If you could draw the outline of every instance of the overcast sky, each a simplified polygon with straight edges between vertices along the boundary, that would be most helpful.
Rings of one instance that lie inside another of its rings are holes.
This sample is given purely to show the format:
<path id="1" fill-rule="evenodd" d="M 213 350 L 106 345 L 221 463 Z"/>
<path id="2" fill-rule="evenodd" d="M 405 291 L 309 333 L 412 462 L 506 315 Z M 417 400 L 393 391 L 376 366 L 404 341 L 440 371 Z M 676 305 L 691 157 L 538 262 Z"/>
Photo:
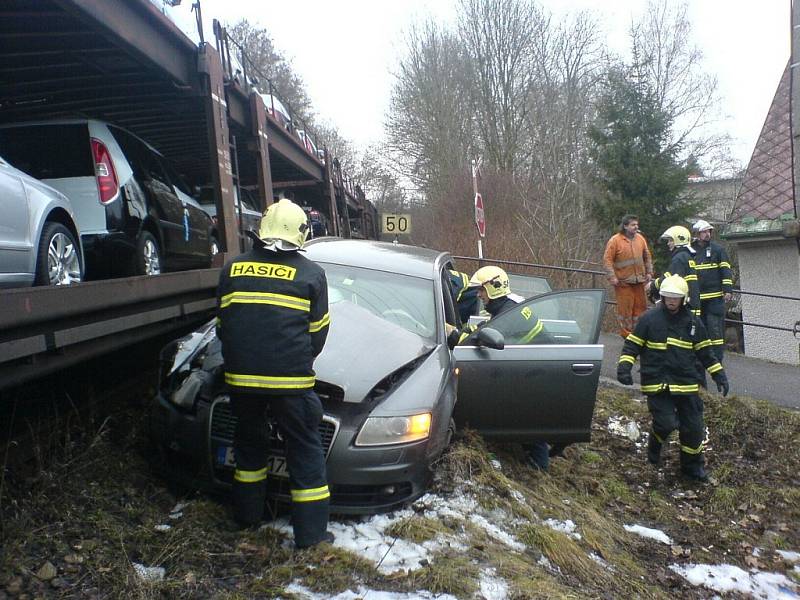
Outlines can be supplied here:
<path id="1" fill-rule="evenodd" d="M 392 84 L 392 74 L 404 47 L 403 34 L 414 21 L 430 15 L 446 22 L 454 19 L 454 2 L 449 0 L 338 0 L 334 2 L 318 0 L 271 1 L 255 0 L 201 0 L 204 20 L 209 31 L 213 17 L 230 24 L 243 17 L 269 31 L 278 50 L 290 59 L 295 71 L 303 78 L 317 115 L 337 126 L 344 136 L 361 145 L 380 140 Z M 720 110 L 725 119 L 721 127 L 735 138 L 734 155 L 744 166 L 748 162 L 779 80 L 790 54 L 790 0 L 690 0 L 690 15 L 696 41 L 703 52 L 707 71 L 718 77 L 722 99 Z M 602 24 L 610 49 L 623 53 L 627 45 L 626 34 L 631 21 L 639 16 L 646 5 L 645 0 L 540 0 L 541 4 L 557 14 L 579 10 L 588 10 L 594 13 Z M 190 0 L 171 11 L 181 26 L 191 22 Z"/>

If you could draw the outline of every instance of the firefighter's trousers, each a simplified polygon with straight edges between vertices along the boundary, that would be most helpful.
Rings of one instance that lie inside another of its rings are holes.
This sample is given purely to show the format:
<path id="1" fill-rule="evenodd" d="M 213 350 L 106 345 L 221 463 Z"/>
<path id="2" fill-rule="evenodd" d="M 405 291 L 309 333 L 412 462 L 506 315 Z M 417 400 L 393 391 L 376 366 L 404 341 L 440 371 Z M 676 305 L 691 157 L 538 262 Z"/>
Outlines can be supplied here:
<path id="1" fill-rule="evenodd" d="M 708 337 L 711 342 L 713 351 L 717 359 L 722 362 L 724 353 L 725 313 L 725 303 L 723 298 L 711 298 L 713 299 L 701 301 L 701 318 L 707 330 Z"/>
<path id="2" fill-rule="evenodd" d="M 681 470 L 689 474 L 693 474 L 704 466 L 703 449 L 703 443 L 705 436 L 705 429 L 703 417 L 703 403 L 698 394 L 684 395 L 674 395 L 667 391 L 660 393 L 648 396 L 648 407 L 652 417 L 652 432 L 658 442 L 662 444 L 666 441 L 673 430 L 678 429 L 680 445 L 680 462 Z"/>
<path id="3" fill-rule="evenodd" d="M 640 317 L 647 310 L 647 304 L 645 292 L 645 283 L 631 284 L 620 282 L 615 288 L 616 308 L 619 331 L 620 335 L 625 338 L 633 331 Z"/>
<path id="4" fill-rule="evenodd" d="M 319 432 L 323 412 L 320 400 L 312 390 L 302 395 L 272 396 L 231 393 L 232 408 L 237 420 L 234 436 L 234 451 L 236 462 L 234 478 L 234 517 L 243 526 L 256 525 L 262 518 L 266 496 L 268 433 L 266 425 L 266 408 L 276 420 L 280 432 L 287 444 L 287 461 L 292 501 L 292 521 L 296 546 L 301 548 L 313 545 L 324 539 L 327 529 L 329 513 L 329 491 L 326 478 L 325 457 Z"/>

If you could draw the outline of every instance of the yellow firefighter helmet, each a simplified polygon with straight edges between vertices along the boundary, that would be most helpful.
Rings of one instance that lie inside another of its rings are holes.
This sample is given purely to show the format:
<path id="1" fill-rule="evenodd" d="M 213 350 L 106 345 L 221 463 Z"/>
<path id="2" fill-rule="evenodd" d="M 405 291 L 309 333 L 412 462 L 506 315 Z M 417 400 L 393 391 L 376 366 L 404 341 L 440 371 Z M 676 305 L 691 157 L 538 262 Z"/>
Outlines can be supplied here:
<path id="1" fill-rule="evenodd" d="M 483 287 L 486 292 L 489 299 L 492 300 L 507 295 L 511 292 L 508 275 L 502 268 L 491 265 L 478 269 L 473 275 L 469 283 L 469 287 Z"/>
<path id="2" fill-rule="evenodd" d="M 302 208 L 290 200 L 284 198 L 270 205 L 267 209 L 261 221 L 258 237 L 266 242 L 277 240 L 281 240 L 289 244 L 295 249 L 302 248 L 309 233 L 309 229 L 306 214 Z"/>

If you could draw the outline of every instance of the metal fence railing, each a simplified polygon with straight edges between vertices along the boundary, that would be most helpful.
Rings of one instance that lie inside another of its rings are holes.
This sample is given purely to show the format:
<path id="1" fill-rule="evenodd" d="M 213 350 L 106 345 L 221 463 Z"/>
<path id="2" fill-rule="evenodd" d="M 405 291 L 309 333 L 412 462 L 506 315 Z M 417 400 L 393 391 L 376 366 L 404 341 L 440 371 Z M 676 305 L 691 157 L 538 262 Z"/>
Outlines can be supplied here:
<path id="1" fill-rule="evenodd" d="M 515 267 L 520 267 L 571 273 L 586 274 L 591 276 L 591 288 L 608 287 L 605 283 L 606 272 L 602 270 L 555 266 L 529 262 L 461 256 L 453 256 L 454 259 L 474 262 L 480 265 L 488 263 Z M 726 317 L 726 323 L 742 326 L 755 327 L 792 333 L 796 337 L 800 337 L 800 319 L 790 327 L 745 321 Z M 800 297 L 782 295 L 748 291 L 734 288 L 732 294 L 749 295 L 784 300 L 800 302 Z M 616 305 L 615 300 L 606 300 L 607 305 Z M 602 284 L 598 286 L 598 277 L 602 277 Z M 577 262 L 586 263 L 586 261 L 571 260 L 568 262 Z M 800 306 L 798 306 L 798 316 L 800 317 Z"/>
<path id="2" fill-rule="evenodd" d="M 284 106 L 290 121 L 285 126 L 289 132 L 297 138 L 299 143 L 318 160 L 321 160 L 320 151 L 320 141 L 316 131 L 309 127 L 304 118 L 295 111 L 287 100 L 279 95 L 272 81 L 250 58 L 241 44 L 231 36 L 218 20 L 214 19 L 213 26 L 217 49 L 221 56 L 225 75 L 230 80 L 239 80 L 240 85 L 247 90 L 253 87 L 267 92 L 270 105 L 267 107 L 272 117 L 277 120 L 277 115 L 281 110 Z M 277 108 L 275 103 L 276 99 L 278 103 Z"/>

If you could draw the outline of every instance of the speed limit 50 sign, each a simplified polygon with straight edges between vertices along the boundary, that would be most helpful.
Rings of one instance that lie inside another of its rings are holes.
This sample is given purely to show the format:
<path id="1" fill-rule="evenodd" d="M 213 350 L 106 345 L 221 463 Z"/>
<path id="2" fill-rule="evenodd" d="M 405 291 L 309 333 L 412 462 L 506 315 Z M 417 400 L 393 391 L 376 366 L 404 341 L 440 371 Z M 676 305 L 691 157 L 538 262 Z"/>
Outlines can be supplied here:
<path id="1" fill-rule="evenodd" d="M 382 233 L 391 235 L 406 234 L 411 234 L 411 216 L 408 214 L 384 213 L 382 216 Z"/>

